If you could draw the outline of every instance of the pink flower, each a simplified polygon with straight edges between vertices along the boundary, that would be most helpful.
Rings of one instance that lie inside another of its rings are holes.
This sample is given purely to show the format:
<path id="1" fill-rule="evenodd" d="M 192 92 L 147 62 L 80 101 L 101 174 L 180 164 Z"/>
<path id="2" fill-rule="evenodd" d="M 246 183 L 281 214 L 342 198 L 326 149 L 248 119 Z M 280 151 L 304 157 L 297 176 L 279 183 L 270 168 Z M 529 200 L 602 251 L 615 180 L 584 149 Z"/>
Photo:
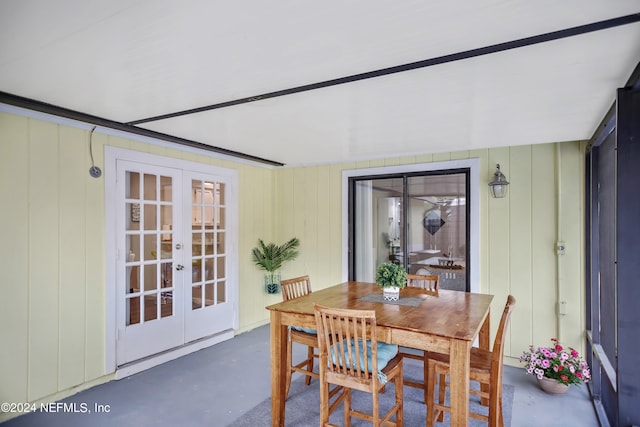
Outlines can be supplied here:
<path id="1" fill-rule="evenodd" d="M 553 338 L 551 347 L 536 347 L 530 346 L 529 351 L 525 351 L 520 358 L 520 362 L 524 362 L 527 374 L 535 374 L 538 378 L 548 377 L 556 380 L 564 384 L 579 384 L 582 382 L 588 382 L 591 378 L 588 364 L 579 354 L 576 350 L 570 347 L 564 348 L 555 337 Z"/>

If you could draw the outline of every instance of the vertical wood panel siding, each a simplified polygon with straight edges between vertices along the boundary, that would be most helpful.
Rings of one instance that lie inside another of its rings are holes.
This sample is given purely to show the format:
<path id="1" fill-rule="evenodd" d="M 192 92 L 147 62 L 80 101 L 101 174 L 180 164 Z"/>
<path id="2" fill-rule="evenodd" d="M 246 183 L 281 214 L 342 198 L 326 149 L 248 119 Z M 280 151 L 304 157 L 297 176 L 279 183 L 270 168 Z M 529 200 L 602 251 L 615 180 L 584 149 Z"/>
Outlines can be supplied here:
<path id="1" fill-rule="evenodd" d="M 531 192 L 532 184 L 531 146 L 524 146 L 511 148 L 509 162 L 510 170 L 509 181 L 517 187 L 517 191 L 510 192 L 509 202 L 510 208 L 509 235 L 510 258 L 508 265 L 510 272 L 509 288 L 508 292 L 515 296 L 518 310 L 514 311 L 512 318 L 512 324 L 517 323 L 524 333 L 513 333 L 513 327 L 509 332 L 511 339 L 510 344 L 515 348 L 525 348 L 532 343 L 530 331 L 532 326 L 530 314 L 531 310 L 530 303 L 532 284 L 531 276 L 533 256 L 531 246 L 533 230 L 531 226 L 532 206 Z M 504 293 L 499 296 L 499 301 L 507 301 Z M 509 355 L 509 348 L 505 348 L 505 352 Z"/>
<path id="2" fill-rule="evenodd" d="M 2 204 L 0 211 L 0 232 L 2 244 L 0 244 L 0 257 L 2 264 L 2 277 L 0 281 L 0 326 L 0 393 L 0 402 L 26 402 L 28 398 L 29 310 L 29 230 L 27 218 L 29 214 L 29 122 L 26 118 L 0 113 L 0 197 Z"/>
<path id="3" fill-rule="evenodd" d="M 326 166 L 284 168 L 275 171 L 277 192 L 282 196 L 276 199 L 275 210 L 282 219 L 276 227 L 280 241 L 296 235 L 303 243 L 303 263 L 295 262 L 285 269 L 291 275 L 311 274 L 315 290 L 338 283 L 342 279 L 341 248 L 341 174 L 343 170 L 405 164 L 412 159 L 415 164 L 469 158 L 480 158 L 480 290 L 496 296 L 492 309 L 492 334 L 496 332 L 500 315 L 508 294 L 513 294 L 518 300 L 506 346 L 507 362 L 516 365 L 518 356 L 531 344 L 542 345 L 559 333 L 556 294 L 556 210 L 558 202 L 556 188 L 556 143 L 531 146 L 519 146 L 367 161 Z M 562 238 L 578 252 L 575 258 L 565 257 L 560 260 L 566 273 L 559 285 L 571 296 L 567 314 L 561 317 L 565 344 L 583 348 L 584 314 L 584 296 L 580 291 L 582 284 L 582 215 L 583 192 L 581 186 L 584 176 L 581 167 L 583 153 L 578 142 L 560 143 L 562 154 L 558 169 L 563 173 L 561 193 L 562 221 L 570 223 Z M 494 199 L 490 197 L 487 184 L 493 175 L 497 162 L 511 183 L 507 199 Z M 319 191 L 326 173 L 329 177 L 330 187 Z M 331 207 L 328 216 L 319 214 L 325 205 Z M 318 239 L 325 239 L 328 243 L 320 244 Z"/>
<path id="4" fill-rule="evenodd" d="M 104 183 L 103 179 L 93 179 L 88 176 L 88 167 L 91 163 L 88 147 L 88 134 L 84 134 L 84 161 L 79 174 L 75 178 L 79 181 L 84 183 L 84 207 L 86 214 L 83 234 L 86 256 L 84 260 L 86 277 L 85 286 L 85 298 L 84 315 L 86 320 L 85 335 L 84 364 L 85 368 L 85 382 L 101 377 L 104 373 L 105 357 L 105 245 L 105 222 Z M 110 141 L 106 135 L 94 134 L 93 141 L 93 155 L 95 164 L 104 169 L 104 146 Z"/>
<path id="5" fill-rule="evenodd" d="M 28 399 L 33 400 L 58 391 L 59 348 L 60 282 L 60 256 L 59 201 L 60 183 L 58 126 L 50 123 L 30 119 L 30 145 L 29 186 L 28 191 L 30 208 L 28 217 L 29 229 L 29 265 L 30 277 L 27 285 L 30 291 L 29 310 L 29 378 Z"/>
<path id="6" fill-rule="evenodd" d="M 273 240 L 274 220 L 273 208 L 274 188 L 272 180 L 272 170 L 243 165 L 238 168 L 239 182 L 239 240 L 238 244 L 239 264 L 239 314 L 241 330 L 251 329 L 256 326 L 264 324 L 268 315 L 263 308 L 273 302 L 270 297 L 263 290 L 263 272 L 253 265 L 251 254 L 251 249 L 257 245 L 257 241 L 259 237 L 267 242 Z M 233 164 L 229 163 L 223 167 L 233 168 Z"/>
<path id="7" fill-rule="evenodd" d="M 93 153 L 96 165 L 104 168 L 104 145 L 120 147 L 236 169 L 239 175 L 239 333 L 268 322 L 269 316 L 265 306 L 281 300 L 281 295 L 267 295 L 263 289 L 263 273 L 251 262 L 251 250 L 259 239 L 281 242 L 295 236 L 301 239 L 301 257 L 285 266 L 283 276 L 311 274 L 314 290 L 338 283 L 342 277 L 342 170 L 468 158 L 480 158 L 480 288 L 497 296 L 492 311 L 493 333 L 507 293 L 513 293 L 518 299 L 507 350 L 514 359 L 529 344 L 543 344 L 557 332 L 556 299 L 556 172 L 560 171 L 561 238 L 567 243 L 567 253 L 560 261 L 560 295 L 568 301 L 568 313 L 561 318 L 563 337 L 566 344 L 581 348 L 584 323 L 582 213 L 583 143 L 561 143 L 556 169 L 556 144 L 464 151 L 315 166 L 272 169 L 95 133 Z M 0 359 L 0 400 L 16 402 L 59 399 L 75 391 L 109 379 L 104 376 L 105 340 L 105 258 L 104 178 L 94 179 L 87 174 L 90 163 L 88 148 L 89 132 L 0 112 L 0 195 L 5 205 L 1 215 L 3 273 L 0 323 L 13 326 L 2 329 Z M 511 183 L 508 198 L 500 200 L 490 199 L 487 184 L 498 161 Z M 0 422 L 9 415 L 0 414 Z"/>
<path id="8" fill-rule="evenodd" d="M 555 162 L 554 145 L 548 145 L 534 146 L 532 152 L 532 199 L 532 253 L 534 257 L 532 264 L 531 308 L 531 324 L 532 328 L 528 331 L 532 336 L 533 343 L 548 344 L 549 338 L 557 336 L 556 321 L 556 293 L 555 272 L 556 268 L 555 257 L 556 223 L 555 213 L 556 207 L 555 174 Z M 514 328 L 512 333 L 526 333 L 518 326 Z"/>
<path id="9" fill-rule="evenodd" d="M 584 335 L 585 321 L 585 313 L 583 309 L 585 298 L 584 273 L 585 269 L 584 232 L 584 180 L 575 178 L 584 176 L 585 144 L 574 142 L 559 145 L 561 161 L 561 199 L 563 213 L 561 217 L 561 234 L 558 239 L 566 242 L 565 254 L 558 257 L 560 277 L 560 299 L 567 301 L 567 314 L 560 317 L 561 321 L 562 340 L 569 343 L 579 343 Z"/>
<path id="10" fill-rule="evenodd" d="M 86 216 L 84 199 L 86 199 L 84 182 L 75 178 L 86 172 L 85 151 L 85 132 L 75 128 L 61 127 L 59 131 L 60 139 L 59 152 L 60 190 L 58 206 L 60 238 L 59 244 L 60 260 L 60 295 L 59 344 L 60 352 L 58 388 L 64 389 L 84 383 L 85 373 L 84 359 L 85 339 L 85 314 L 84 307 L 86 298 L 85 285 L 86 281 L 85 264 L 79 261 L 86 259 L 85 242 L 82 234 L 86 228 Z"/>

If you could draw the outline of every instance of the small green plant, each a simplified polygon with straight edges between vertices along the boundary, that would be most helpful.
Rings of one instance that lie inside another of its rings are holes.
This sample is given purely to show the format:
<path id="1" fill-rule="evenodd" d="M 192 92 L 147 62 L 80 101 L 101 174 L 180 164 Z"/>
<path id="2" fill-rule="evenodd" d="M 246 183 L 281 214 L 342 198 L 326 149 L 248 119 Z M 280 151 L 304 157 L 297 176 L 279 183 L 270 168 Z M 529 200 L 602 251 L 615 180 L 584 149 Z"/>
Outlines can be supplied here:
<path id="1" fill-rule="evenodd" d="M 258 241 L 258 246 L 252 249 L 253 262 L 261 269 L 267 271 L 265 278 L 265 286 L 268 293 L 272 294 L 278 292 L 279 279 L 277 273 L 284 263 L 295 259 L 299 254 L 298 248 L 300 244 L 299 239 L 294 237 L 282 245 L 278 245 L 274 243 L 265 244 L 260 238 Z"/>
<path id="2" fill-rule="evenodd" d="M 375 280 L 378 285 L 383 288 L 395 286 L 403 289 L 406 286 L 407 274 L 403 266 L 389 262 L 385 262 L 378 267 Z"/>

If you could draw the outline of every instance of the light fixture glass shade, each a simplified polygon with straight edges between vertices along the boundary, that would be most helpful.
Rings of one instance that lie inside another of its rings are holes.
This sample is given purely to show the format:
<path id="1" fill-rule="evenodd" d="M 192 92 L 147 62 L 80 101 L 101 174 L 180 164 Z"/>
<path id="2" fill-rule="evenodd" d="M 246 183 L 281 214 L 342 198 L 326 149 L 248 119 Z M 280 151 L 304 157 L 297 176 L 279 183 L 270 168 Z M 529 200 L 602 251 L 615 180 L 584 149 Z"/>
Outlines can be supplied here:
<path id="1" fill-rule="evenodd" d="M 504 174 L 501 172 L 499 163 L 498 165 L 497 163 L 496 168 L 492 181 L 488 184 L 490 188 L 491 193 L 494 198 L 504 198 L 507 193 L 509 183 L 506 178 Z"/>

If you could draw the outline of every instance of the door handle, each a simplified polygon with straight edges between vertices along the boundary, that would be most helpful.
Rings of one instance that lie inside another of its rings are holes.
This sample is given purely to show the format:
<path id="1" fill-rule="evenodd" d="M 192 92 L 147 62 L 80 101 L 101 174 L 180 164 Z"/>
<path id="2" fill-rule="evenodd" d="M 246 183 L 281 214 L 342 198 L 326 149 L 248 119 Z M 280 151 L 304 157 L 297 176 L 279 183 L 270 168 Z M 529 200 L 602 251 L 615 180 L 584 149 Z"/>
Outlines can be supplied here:
<path id="1" fill-rule="evenodd" d="M 179 264 L 176 265 L 176 270 L 180 271 L 184 270 L 184 266 Z"/>

